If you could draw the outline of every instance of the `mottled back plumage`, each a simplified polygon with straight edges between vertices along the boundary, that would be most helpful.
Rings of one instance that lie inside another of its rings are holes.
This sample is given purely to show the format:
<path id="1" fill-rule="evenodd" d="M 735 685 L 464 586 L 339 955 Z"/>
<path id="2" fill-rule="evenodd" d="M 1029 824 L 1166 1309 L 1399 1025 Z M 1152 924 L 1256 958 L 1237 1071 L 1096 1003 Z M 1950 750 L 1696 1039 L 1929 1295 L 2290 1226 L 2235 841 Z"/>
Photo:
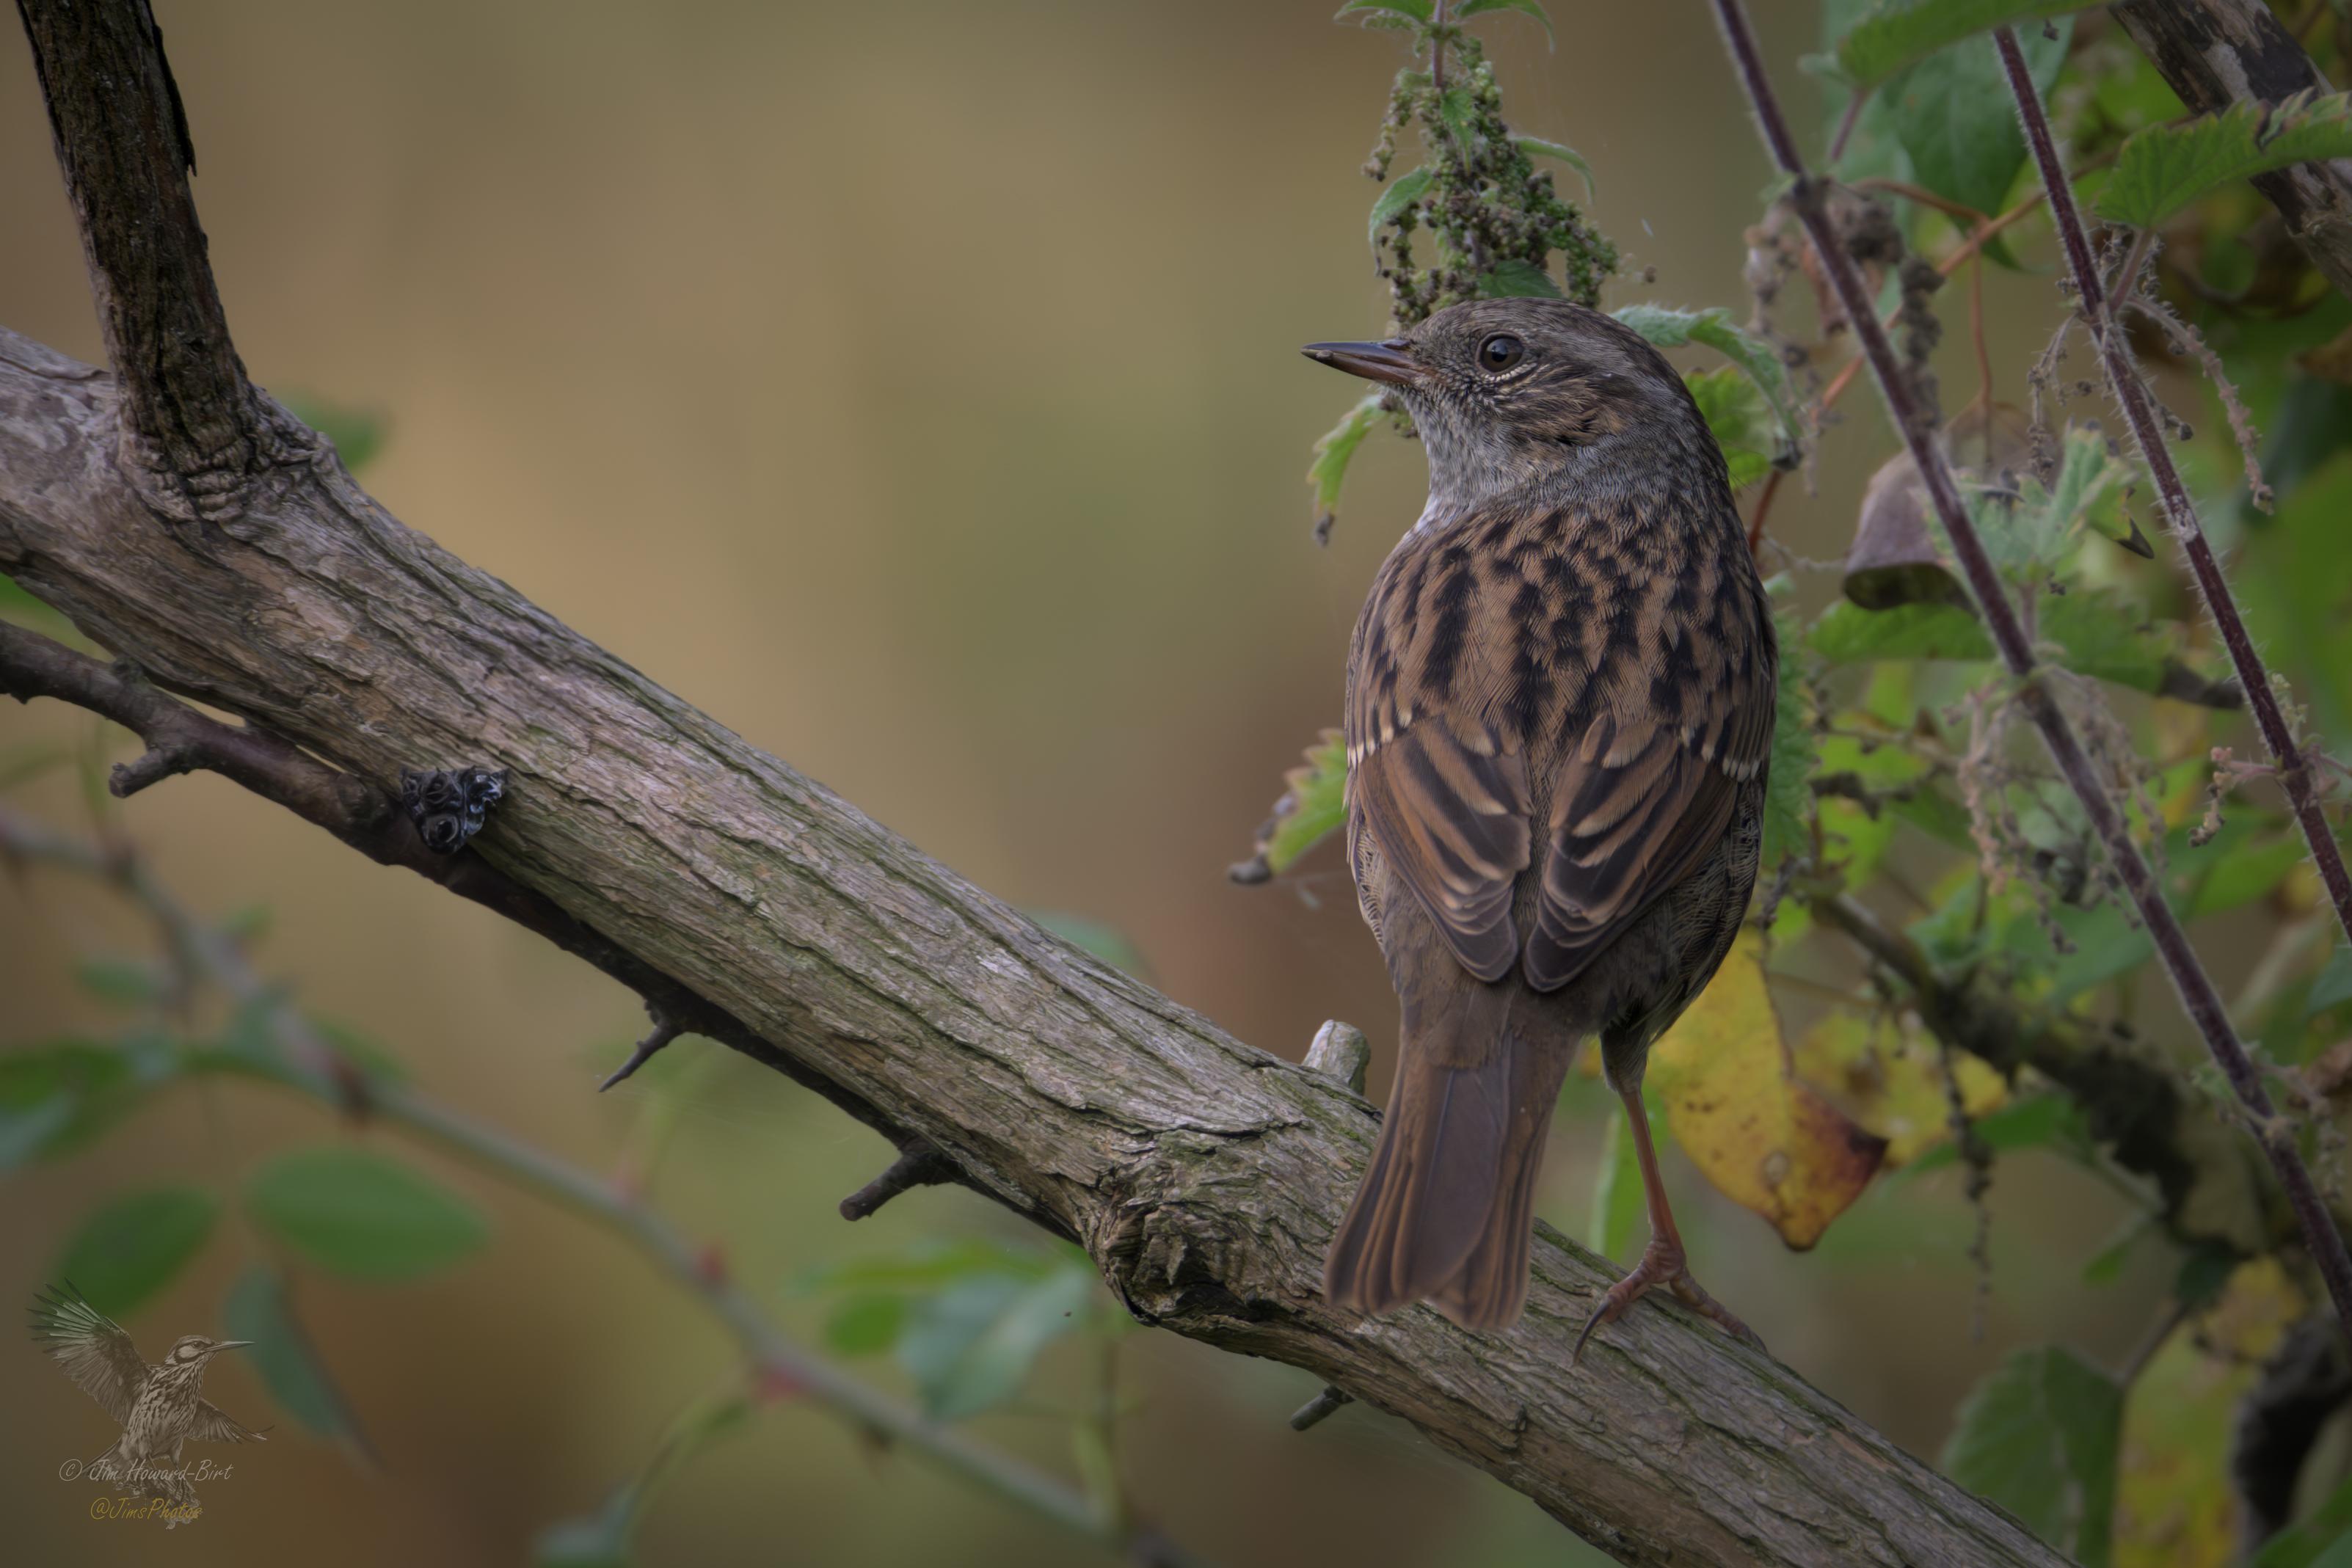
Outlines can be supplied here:
<path id="1" fill-rule="evenodd" d="M 1722 457 L 1681 380 L 1650 345 L 1611 319 L 1564 302 L 1510 299 L 1460 305 L 1384 345 L 1319 345 L 1311 355 L 1397 385 L 1429 449 L 1433 490 L 1423 517 L 1381 566 L 1351 642 L 1346 708 L 1349 849 L 1362 910 L 1381 946 L 1404 1011 L 1402 1058 L 1379 1152 L 1329 1256 L 1326 1287 L 1338 1303 L 1374 1312 L 1427 1297 L 1464 1322 L 1494 1327 L 1517 1318 L 1524 1297 L 1533 1186 L 1558 1085 L 1582 1038 L 1601 1035 L 1613 1082 L 1638 1082 L 1645 1049 L 1721 963 L 1752 888 L 1775 691 L 1771 621 L 1732 502 Z"/>

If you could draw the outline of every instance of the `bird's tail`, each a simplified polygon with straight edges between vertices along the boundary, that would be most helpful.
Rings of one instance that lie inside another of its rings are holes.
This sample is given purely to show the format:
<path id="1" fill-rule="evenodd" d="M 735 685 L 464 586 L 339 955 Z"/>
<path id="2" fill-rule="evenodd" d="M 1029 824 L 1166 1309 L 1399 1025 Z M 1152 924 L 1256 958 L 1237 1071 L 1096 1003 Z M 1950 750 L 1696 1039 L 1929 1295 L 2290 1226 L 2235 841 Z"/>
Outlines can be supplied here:
<path id="1" fill-rule="evenodd" d="M 1518 987 L 1489 984 L 1447 996 L 1442 1009 L 1409 1009 L 1397 1076 L 1371 1164 L 1328 1253 L 1325 1294 L 1342 1309 L 1374 1314 L 1426 1299 L 1458 1323 L 1476 1329 L 1504 1328 L 1517 1319 L 1527 1294 L 1534 1190 L 1551 1116 L 1570 1053 L 1550 1043 L 1529 1040 L 1511 1029 L 1510 1000 Z"/>

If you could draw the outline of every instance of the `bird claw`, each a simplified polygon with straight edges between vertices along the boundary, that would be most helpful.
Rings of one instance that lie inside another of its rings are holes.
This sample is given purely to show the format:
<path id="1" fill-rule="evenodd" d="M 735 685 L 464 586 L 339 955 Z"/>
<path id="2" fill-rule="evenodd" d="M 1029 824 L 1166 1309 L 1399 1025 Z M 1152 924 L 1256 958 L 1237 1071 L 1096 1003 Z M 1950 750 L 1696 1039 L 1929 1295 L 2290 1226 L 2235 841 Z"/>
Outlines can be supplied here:
<path id="1" fill-rule="evenodd" d="M 1760 1337 L 1701 1288 L 1690 1273 L 1681 1247 L 1654 1236 L 1637 1266 L 1607 1291 L 1580 1333 L 1571 1354 L 1571 1365 L 1579 1364 L 1587 1342 L 1598 1329 L 1619 1319 L 1643 1295 L 1662 1284 L 1676 1298 L 1712 1321 L 1736 1339 L 1760 1352 L 1766 1350 Z"/>

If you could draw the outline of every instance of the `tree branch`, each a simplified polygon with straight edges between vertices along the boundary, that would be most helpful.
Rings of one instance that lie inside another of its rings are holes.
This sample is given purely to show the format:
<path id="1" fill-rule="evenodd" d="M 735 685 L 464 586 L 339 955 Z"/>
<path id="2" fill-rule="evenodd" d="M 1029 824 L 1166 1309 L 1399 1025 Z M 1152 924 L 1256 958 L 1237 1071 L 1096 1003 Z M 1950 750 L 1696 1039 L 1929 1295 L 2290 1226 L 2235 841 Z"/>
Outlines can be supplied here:
<path id="1" fill-rule="evenodd" d="M 2235 102 L 2251 99 L 2274 104 L 2304 89 L 2327 93 L 2329 85 L 2292 34 L 2260 0 L 2124 0 L 2112 7 L 2114 15 L 2189 110 L 2217 114 Z M 2288 231 L 2339 292 L 2352 298 L 2352 163 L 2307 162 L 2252 177 L 2252 183 L 2278 209 Z"/>
<path id="2" fill-rule="evenodd" d="M 2352 1337 L 2352 1260 L 2285 1123 L 2278 1118 L 2250 1055 L 2236 1035 L 2223 1001 L 2038 665 L 2030 639 L 1965 506 L 1936 435 L 1932 413 L 1919 402 L 1877 317 L 1866 285 L 1841 241 L 1827 208 L 1828 185 L 1808 171 L 1775 95 L 1741 0 L 1715 0 L 1715 9 L 1737 74 L 1753 108 L 1768 152 L 1792 184 L 1790 200 L 1863 348 L 1886 406 L 1916 465 L 1996 650 L 2018 685 L 2017 695 L 2106 852 L 2111 866 L 2137 911 L 2189 1018 L 2259 1132 L 2259 1138 L 2302 1228 L 2307 1249 L 2334 1302 L 2340 1325 Z"/>
<path id="3" fill-rule="evenodd" d="M 1340 1084 L 1251 1049 L 1129 977 L 1059 941 L 494 580 L 408 530 L 309 446 L 241 476 L 221 524 L 179 528 L 117 456 L 126 398 L 106 376 L 0 332 L 0 568 L 163 686 L 235 714 L 377 795 L 405 767 L 461 761 L 509 770 L 508 799 L 466 852 L 549 927 L 738 1024 L 716 1036 L 813 1084 L 899 1142 L 926 1139 L 974 1184 L 1055 1233 L 1078 1239 L 1135 1316 L 1218 1347 L 1284 1361 L 1413 1424 L 1627 1563 L 2056 1564 L 2061 1559 L 2005 1515 L 1969 1496 L 1783 1368 L 1667 1302 L 1628 1318 L 1579 1373 L 1569 1368 L 1570 1338 L 1614 1270 L 1547 1230 L 1538 1236 L 1528 1317 L 1507 1334 L 1473 1335 L 1423 1308 L 1370 1321 L 1333 1310 L 1320 1293 L 1321 1259 L 1376 1128 L 1371 1109 Z M 117 369 L 226 421 L 236 392 L 156 360 L 126 332 Z M 52 97 L 96 99 L 108 89 L 91 61 L 51 50 L 43 66 Z M 210 290 L 198 254 L 173 253 L 162 285 Z M 149 181 L 179 183 L 175 153 L 157 144 Z M 84 103 L 52 115 L 67 135 L 101 111 Z M 83 186 L 89 208 L 116 211 L 101 173 Z"/>
<path id="4" fill-rule="evenodd" d="M 52 0 L 20 0 L 18 6 L 47 107 L 58 156 L 82 235 L 110 361 L 123 371 L 122 459 L 161 512 L 180 521 L 232 517 L 245 483 L 288 455 L 310 454 L 315 438 L 256 394 L 232 344 L 186 178 L 195 162 L 184 111 L 147 0 L 76 5 Z"/>
<path id="5" fill-rule="evenodd" d="M 2013 31 L 2000 27 L 1993 36 L 2048 198 L 2081 308 L 2113 392 L 2156 485 L 2162 507 L 2189 562 L 2199 592 L 2231 659 L 2240 688 L 2250 708 L 2347 941 L 2352 941 L 2352 876 L 2322 808 L 2312 771 L 2209 541 L 2158 420 L 2150 394 L 2133 363 L 2127 334 L 2112 313 L 2063 162 Z M 2127 292 L 2137 286 L 2137 267 L 2128 267 L 2118 287 Z"/>

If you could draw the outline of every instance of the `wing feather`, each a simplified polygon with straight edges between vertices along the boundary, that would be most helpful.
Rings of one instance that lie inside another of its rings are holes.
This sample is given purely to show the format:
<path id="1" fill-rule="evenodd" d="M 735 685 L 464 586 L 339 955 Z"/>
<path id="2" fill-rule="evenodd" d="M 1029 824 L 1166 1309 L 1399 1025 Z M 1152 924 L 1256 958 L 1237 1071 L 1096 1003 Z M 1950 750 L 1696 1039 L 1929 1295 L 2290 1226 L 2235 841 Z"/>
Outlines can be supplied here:
<path id="1" fill-rule="evenodd" d="M 236 1443 L 268 1441 L 264 1432 L 245 1427 L 208 1401 L 199 1398 L 191 1425 L 184 1435 L 184 1440 Z"/>
<path id="2" fill-rule="evenodd" d="M 93 1307 L 68 1281 L 62 1288 L 53 1285 L 35 1299 L 31 1311 L 33 1338 L 77 1385 L 91 1396 L 118 1424 L 126 1423 L 149 1370 L 128 1333 Z"/>
<path id="3" fill-rule="evenodd" d="M 1731 651 L 1728 677 L 1709 681 L 1695 670 L 1682 684 L 1683 702 L 1599 715 L 1568 757 L 1551 799 L 1538 915 L 1524 955 L 1524 977 L 1538 991 L 1557 989 L 1573 980 L 1651 901 L 1694 873 L 1727 832 L 1740 792 L 1763 772 L 1769 756 L 1776 689 L 1776 657 L 1769 624 L 1759 610 L 1748 618 L 1747 649 Z"/>

